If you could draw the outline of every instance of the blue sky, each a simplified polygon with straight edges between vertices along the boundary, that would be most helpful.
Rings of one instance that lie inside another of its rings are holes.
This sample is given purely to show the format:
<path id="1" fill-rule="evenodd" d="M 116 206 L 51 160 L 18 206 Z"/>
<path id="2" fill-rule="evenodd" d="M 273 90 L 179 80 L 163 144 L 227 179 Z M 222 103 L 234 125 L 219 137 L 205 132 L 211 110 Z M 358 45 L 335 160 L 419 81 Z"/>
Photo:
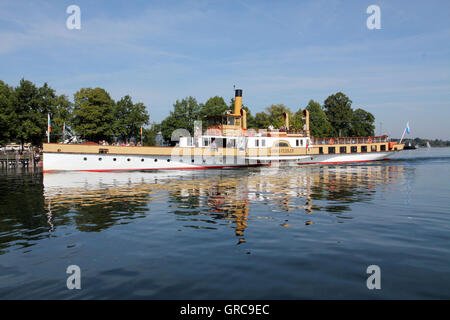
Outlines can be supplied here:
<path id="1" fill-rule="evenodd" d="M 46 82 L 60 94 L 66 94 L 71 100 L 76 91 L 84 87 L 103 87 L 116 99 L 130 93 L 134 101 L 146 103 L 152 121 L 160 121 L 169 114 L 175 100 L 191 95 L 201 102 L 212 96 L 223 96 L 227 102 L 233 97 L 233 84 L 244 90 L 243 100 L 254 114 L 274 103 L 284 103 L 293 110 L 304 108 L 310 99 L 322 102 L 329 95 L 341 90 L 351 98 L 354 108 L 362 107 L 375 115 L 378 135 L 382 122 L 382 131 L 396 137 L 400 136 L 408 119 L 413 137 L 450 139 L 450 48 L 449 1 L 320 1 L 257 1 L 251 0 L 207 1 L 15 1 L 1 0 L 0 5 L 0 79 L 15 87 L 22 77 L 38 84 Z M 81 7 L 81 30 L 66 29 L 66 8 L 73 3 Z M 381 7 L 381 30 L 368 30 L 366 8 L 373 3 Z"/>

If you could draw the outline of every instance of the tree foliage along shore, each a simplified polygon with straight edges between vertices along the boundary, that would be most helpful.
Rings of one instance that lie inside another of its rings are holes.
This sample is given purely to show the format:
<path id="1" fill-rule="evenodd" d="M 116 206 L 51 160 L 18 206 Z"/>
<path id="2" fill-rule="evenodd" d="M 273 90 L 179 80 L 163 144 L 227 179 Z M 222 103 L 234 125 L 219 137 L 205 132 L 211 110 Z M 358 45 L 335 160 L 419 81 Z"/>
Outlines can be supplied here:
<path id="1" fill-rule="evenodd" d="M 29 81 L 22 79 L 17 87 L 12 87 L 0 80 L 0 145 L 10 142 L 29 143 L 40 145 L 46 140 L 47 114 L 51 115 L 51 142 L 61 142 L 64 123 L 66 127 L 66 132 L 75 134 L 82 139 L 97 142 L 103 140 L 111 142 L 115 140 L 127 142 L 134 138 L 139 142 L 141 126 L 149 125 L 149 116 L 143 103 L 134 103 L 128 94 L 118 101 L 114 101 L 106 90 L 101 88 L 82 88 L 74 94 L 74 103 L 70 102 L 66 95 L 59 95 L 45 83 L 41 88 Z M 302 115 L 304 107 L 309 111 L 311 135 L 317 137 L 358 136 L 374 136 L 374 115 L 360 108 L 353 110 L 351 101 L 342 91 L 328 97 L 323 105 L 311 99 L 306 106 L 293 111 L 284 104 L 272 104 L 254 115 L 245 104 L 241 107 L 247 111 L 247 128 L 282 128 L 284 124 L 283 113 L 289 114 L 291 130 L 301 130 L 304 126 Z M 194 121 L 201 121 L 204 128 L 214 123 L 211 117 L 224 115 L 227 111 L 234 109 L 234 98 L 227 104 L 223 98 L 218 96 L 211 97 L 204 103 L 200 103 L 193 97 L 189 96 L 175 102 L 169 115 L 160 123 L 153 123 L 143 131 L 145 145 L 155 145 L 155 137 L 160 130 L 165 140 L 170 141 L 172 132 L 176 129 L 186 129 L 193 135 Z"/>
<path id="2" fill-rule="evenodd" d="M 51 142 L 62 142 L 64 124 L 67 135 L 74 134 L 85 140 L 97 142 L 101 140 L 112 142 L 114 137 L 126 142 L 133 138 L 140 139 L 140 127 L 149 124 L 149 117 L 146 106 L 142 103 L 134 103 L 128 95 L 116 102 L 112 99 L 107 91 L 101 88 L 83 88 L 74 94 L 74 103 L 70 102 L 65 95 L 59 95 L 45 83 L 41 88 L 29 81 L 22 79 L 17 87 L 12 87 L 0 80 L 0 146 L 13 141 L 22 144 L 29 143 L 38 146 L 47 140 L 47 115 L 50 114 L 51 122 Z"/>

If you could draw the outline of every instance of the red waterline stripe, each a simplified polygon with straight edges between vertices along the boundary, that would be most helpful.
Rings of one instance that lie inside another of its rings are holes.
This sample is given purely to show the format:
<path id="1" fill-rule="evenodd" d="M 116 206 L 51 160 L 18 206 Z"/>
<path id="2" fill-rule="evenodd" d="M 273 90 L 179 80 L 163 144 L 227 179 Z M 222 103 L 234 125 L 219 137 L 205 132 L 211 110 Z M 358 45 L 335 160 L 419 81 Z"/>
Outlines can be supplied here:
<path id="1" fill-rule="evenodd" d="M 313 164 L 332 164 L 349 163 L 366 162 L 380 161 L 389 160 L 391 159 L 387 158 L 386 159 L 368 160 L 361 160 L 349 161 L 331 162 L 313 162 L 301 163 L 297 163 L 298 165 Z"/>
<path id="2" fill-rule="evenodd" d="M 127 169 L 109 169 L 87 170 L 44 170 L 43 173 L 48 173 L 64 171 L 93 172 L 102 172 L 123 171 L 133 171 L 154 170 L 181 170 L 202 169 L 209 169 L 226 168 L 247 167 L 256 167 L 264 165 L 262 164 L 253 164 L 249 165 L 245 165 L 225 166 L 216 166 L 194 167 L 186 167 L 164 168 L 149 168 Z"/>

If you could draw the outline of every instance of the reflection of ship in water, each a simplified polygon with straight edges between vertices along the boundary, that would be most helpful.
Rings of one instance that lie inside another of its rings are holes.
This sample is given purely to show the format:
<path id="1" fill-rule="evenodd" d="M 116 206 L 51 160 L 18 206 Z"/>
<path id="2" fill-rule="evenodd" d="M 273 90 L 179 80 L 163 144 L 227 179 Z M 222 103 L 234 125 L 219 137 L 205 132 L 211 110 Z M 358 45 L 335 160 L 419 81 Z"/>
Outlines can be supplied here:
<path id="1" fill-rule="evenodd" d="M 243 241 L 244 232 L 253 219 L 283 219 L 281 226 L 289 227 L 289 215 L 305 213 L 309 215 L 316 211 L 325 211 L 349 219 L 350 203 L 369 201 L 377 189 L 387 187 L 403 176 L 404 167 L 399 166 L 370 165 L 372 166 L 359 166 L 294 168 L 279 170 L 275 168 L 264 168 L 251 171 L 230 171 L 190 173 L 191 172 L 175 173 L 166 176 L 145 172 L 126 172 L 118 174 L 100 173 L 96 174 L 75 172 L 44 175 L 44 193 L 46 205 L 52 208 L 54 216 L 67 220 L 66 213 L 71 212 L 79 231 L 95 231 L 110 227 L 116 223 L 145 216 L 151 209 L 152 204 L 168 204 L 168 212 L 175 214 L 177 219 L 187 227 L 202 229 L 216 229 L 220 223 L 231 223 L 237 236 Z M 257 206 L 269 206 L 270 210 L 258 210 Z M 268 211 L 273 213 L 271 217 L 266 216 Z M 59 223 L 52 222 L 56 229 Z M 305 224 L 311 224 L 308 218 Z"/>

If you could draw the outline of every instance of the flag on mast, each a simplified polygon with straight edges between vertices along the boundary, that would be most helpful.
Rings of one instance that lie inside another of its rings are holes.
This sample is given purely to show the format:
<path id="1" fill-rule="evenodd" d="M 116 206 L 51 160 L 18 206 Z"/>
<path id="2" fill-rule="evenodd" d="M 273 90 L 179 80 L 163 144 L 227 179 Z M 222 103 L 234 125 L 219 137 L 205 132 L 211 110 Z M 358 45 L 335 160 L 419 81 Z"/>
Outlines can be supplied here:
<path id="1" fill-rule="evenodd" d="M 408 121 L 404 130 L 401 138 L 399 143 L 401 144 L 402 141 L 404 137 L 405 133 L 410 134 L 410 132 L 409 121 Z"/>

